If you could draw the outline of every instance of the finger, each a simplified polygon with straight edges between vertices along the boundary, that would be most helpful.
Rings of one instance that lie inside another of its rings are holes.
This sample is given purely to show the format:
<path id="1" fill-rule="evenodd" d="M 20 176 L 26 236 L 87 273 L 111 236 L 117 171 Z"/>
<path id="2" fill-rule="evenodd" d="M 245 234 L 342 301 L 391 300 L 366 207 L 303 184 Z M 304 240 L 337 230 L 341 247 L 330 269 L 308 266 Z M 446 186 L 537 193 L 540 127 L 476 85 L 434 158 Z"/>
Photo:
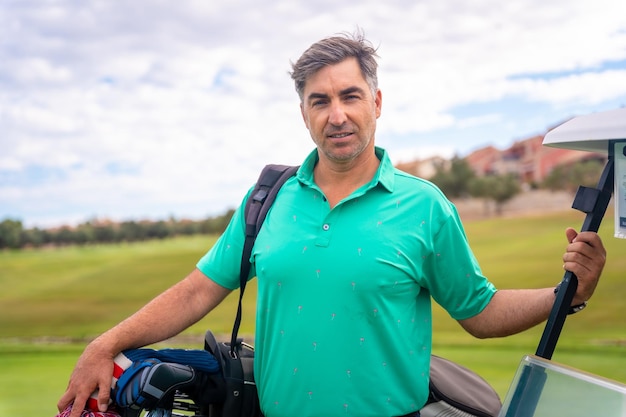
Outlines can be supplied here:
<path id="1" fill-rule="evenodd" d="M 565 232 L 567 240 L 570 243 L 572 243 L 577 236 L 578 234 L 574 228 L 568 227 Z"/>
<path id="2" fill-rule="evenodd" d="M 604 265 L 604 257 L 602 253 L 595 251 L 586 244 L 582 245 L 578 243 L 578 247 L 568 251 L 563 256 L 564 268 L 576 274 L 579 278 L 590 274 L 593 275 L 599 275 Z"/>
<path id="3" fill-rule="evenodd" d="M 69 417 L 80 417 L 82 413 L 83 407 L 78 406 L 75 402 L 71 406 L 71 411 L 69 415 Z"/>
<path id="4" fill-rule="evenodd" d="M 66 391 L 59 400 L 57 404 L 57 408 L 59 412 L 60 412 L 66 409 L 68 405 L 72 402 L 73 396 L 69 391 L 70 390 L 66 390 Z"/>
<path id="5" fill-rule="evenodd" d="M 566 251 L 563 256 L 563 260 L 565 264 L 570 263 L 579 263 L 587 269 L 595 268 L 596 266 L 604 263 L 605 254 L 600 240 L 596 233 L 592 232 L 585 232 L 577 233 L 573 228 L 566 228 L 566 237 L 570 243 L 566 246 Z"/>
<path id="6" fill-rule="evenodd" d="M 563 255 L 563 261 L 566 263 L 570 262 L 575 263 L 579 263 L 585 266 L 588 264 L 593 263 L 594 259 L 594 251 L 588 245 L 584 244 L 570 244 L 566 251 Z"/>
<path id="7" fill-rule="evenodd" d="M 601 239 L 597 233 L 588 231 L 577 233 L 573 228 L 566 228 L 566 236 L 570 244 L 567 248 L 568 252 L 580 251 L 587 256 L 592 258 L 597 256 L 603 263 L 606 257 L 606 252 Z M 582 243 L 585 245 L 577 246 L 571 246 L 577 243 Z M 587 250 L 591 248 L 591 251 Z"/>
<path id="8" fill-rule="evenodd" d="M 576 275 L 579 280 L 585 281 L 589 277 L 594 275 L 592 270 L 587 264 L 574 261 L 565 261 L 563 265 L 563 269 L 572 273 Z"/>
<path id="9" fill-rule="evenodd" d="M 98 411 L 103 412 L 107 411 L 109 405 L 110 395 L 110 380 L 106 387 L 105 384 L 102 384 L 100 390 L 99 388 L 98 397 Z"/>
<path id="10" fill-rule="evenodd" d="M 593 232 L 582 232 L 577 234 L 570 244 L 568 245 L 566 249 L 568 253 L 579 253 L 595 261 L 604 262 L 606 257 L 606 252 L 601 239 L 597 233 Z"/>
<path id="11" fill-rule="evenodd" d="M 606 252 L 598 235 L 594 232 L 582 232 L 575 237 L 573 242 L 568 245 L 567 252 L 563 255 L 564 267 L 567 270 L 575 274 L 579 278 L 577 291 L 575 297 L 575 302 L 577 303 L 589 300 L 595 290 L 600 276 L 605 263 Z"/>
<path id="12" fill-rule="evenodd" d="M 81 394 L 77 395 L 72 406 L 72 409 L 70 414 L 69 417 L 80 417 L 82 413 L 82 412 L 85 408 L 88 398 Z"/>
<path id="13" fill-rule="evenodd" d="M 600 237 L 597 233 L 593 232 L 582 232 L 577 235 L 573 242 L 574 243 L 584 243 L 592 248 L 596 251 L 598 255 L 602 256 L 606 256 L 606 251 L 604 247 L 603 243 Z"/>

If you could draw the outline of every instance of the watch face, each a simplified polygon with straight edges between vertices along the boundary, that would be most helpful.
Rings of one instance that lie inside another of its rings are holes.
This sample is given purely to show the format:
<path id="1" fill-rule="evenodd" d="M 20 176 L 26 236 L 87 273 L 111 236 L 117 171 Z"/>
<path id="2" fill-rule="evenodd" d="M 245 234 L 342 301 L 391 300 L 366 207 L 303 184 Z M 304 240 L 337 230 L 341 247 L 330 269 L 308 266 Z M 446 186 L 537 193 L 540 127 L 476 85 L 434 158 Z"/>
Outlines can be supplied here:
<path id="1" fill-rule="evenodd" d="M 587 306 L 587 302 L 584 302 L 584 303 L 574 306 L 570 307 L 569 315 L 570 314 L 574 314 L 581 311 L 582 310 Z"/>

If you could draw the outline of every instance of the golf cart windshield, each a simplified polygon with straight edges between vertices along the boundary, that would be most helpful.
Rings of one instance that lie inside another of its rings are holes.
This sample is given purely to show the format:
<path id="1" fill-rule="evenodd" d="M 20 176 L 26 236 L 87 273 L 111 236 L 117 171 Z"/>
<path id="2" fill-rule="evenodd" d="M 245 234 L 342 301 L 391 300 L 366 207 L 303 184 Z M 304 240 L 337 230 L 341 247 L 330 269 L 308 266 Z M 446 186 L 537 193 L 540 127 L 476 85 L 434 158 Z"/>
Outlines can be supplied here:
<path id="1" fill-rule="evenodd" d="M 583 372 L 536 356 L 528 356 L 523 358 L 502 407 L 499 417 L 590 417 L 594 416 L 611 417 L 626 417 L 626 385 Z M 537 381 L 543 384 L 538 401 L 534 405 L 532 400 L 526 403 L 514 404 L 514 393 L 518 384 L 530 384 L 529 375 Z"/>

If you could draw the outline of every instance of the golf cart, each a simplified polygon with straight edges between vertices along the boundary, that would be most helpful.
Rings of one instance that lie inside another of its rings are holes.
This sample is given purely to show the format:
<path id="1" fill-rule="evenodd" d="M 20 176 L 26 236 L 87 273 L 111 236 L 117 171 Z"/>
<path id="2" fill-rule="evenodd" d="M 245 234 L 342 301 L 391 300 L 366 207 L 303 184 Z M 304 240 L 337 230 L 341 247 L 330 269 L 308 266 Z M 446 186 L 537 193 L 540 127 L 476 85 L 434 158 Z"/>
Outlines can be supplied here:
<path id="1" fill-rule="evenodd" d="M 612 417 L 626 417 L 626 385 L 583 372 L 551 361 L 552 356 L 576 291 L 577 277 L 570 272 L 566 272 L 535 355 L 528 355 L 523 358 L 505 399 L 499 417 L 546 417 L 550 416 L 585 417 L 595 416 Z M 571 207 L 586 213 L 581 231 L 597 231 L 613 194 L 615 203 L 615 237 L 626 238 L 626 108 L 574 118 L 550 131 L 544 138 L 543 144 L 547 146 L 608 154 L 608 159 L 596 189 L 580 186 Z"/>

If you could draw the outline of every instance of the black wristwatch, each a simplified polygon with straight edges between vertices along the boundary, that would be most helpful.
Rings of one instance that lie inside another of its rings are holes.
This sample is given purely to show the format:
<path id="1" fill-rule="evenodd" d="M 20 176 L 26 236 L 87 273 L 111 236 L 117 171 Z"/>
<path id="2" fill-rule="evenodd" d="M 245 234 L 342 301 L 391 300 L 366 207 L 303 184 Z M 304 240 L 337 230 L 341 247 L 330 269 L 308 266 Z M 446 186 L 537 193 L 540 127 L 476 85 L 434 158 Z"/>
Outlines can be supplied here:
<path id="1" fill-rule="evenodd" d="M 579 312 L 583 310 L 587 305 L 586 301 L 582 303 L 577 305 L 571 306 L 570 307 L 568 311 L 568 315 L 574 314 Z M 560 282 L 554 289 L 554 293 L 557 294 L 560 288 L 561 284 Z"/>

